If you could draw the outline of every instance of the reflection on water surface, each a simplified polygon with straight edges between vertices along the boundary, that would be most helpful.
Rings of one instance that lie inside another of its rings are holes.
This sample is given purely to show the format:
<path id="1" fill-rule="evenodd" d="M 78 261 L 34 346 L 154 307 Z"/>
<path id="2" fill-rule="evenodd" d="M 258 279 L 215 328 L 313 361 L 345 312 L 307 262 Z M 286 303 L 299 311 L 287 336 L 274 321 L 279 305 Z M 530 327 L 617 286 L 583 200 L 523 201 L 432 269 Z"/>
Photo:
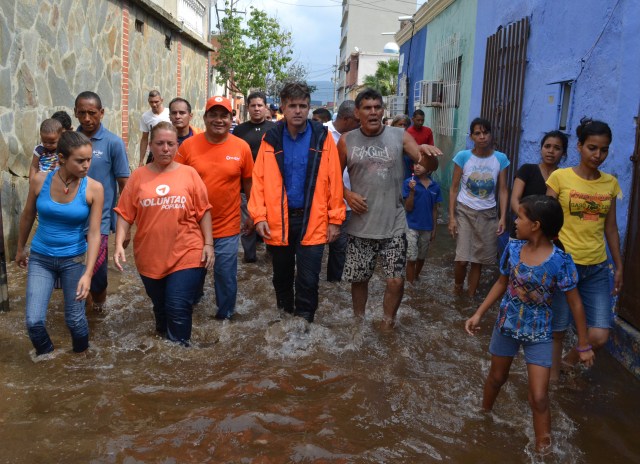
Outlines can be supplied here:
<path id="1" fill-rule="evenodd" d="M 522 359 L 515 360 L 510 377 L 491 416 L 479 413 L 482 384 L 489 365 L 488 345 L 493 318 L 488 314 L 480 337 L 466 336 L 461 325 L 471 311 L 471 302 L 451 296 L 453 247 L 442 230 L 426 264 L 421 282 L 406 291 L 395 332 L 388 333 L 377 330 L 383 284 L 376 275 L 372 282 L 366 320 L 359 324 L 352 319 L 349 285 L 322 283 L 317 323 L 308 328 L 302 320 L 283 316 L 274 309 L 270 265 L 260 250 L 258 264 L 239 264 L 238 319 L 224 323 L 214 320 L 212 285 L 194 314 L 193 348 L 185 349 L 156 338 L 150 303 L 131 264 L 122 276 L 112 272 L 107 315 L 90 315 L 92 349 L 85 355 L 73 355 L 62 313 L 61 294 L 54 296 L 49 315 L 50 333 L 57 348 L 53 354 L 34 361 L 24 327 L 24 271 L 10 263 L 11 312 L 0 315 L 0 428 L 1 462 L 192 463 L 244 462 L 249 463 L 379 463 L 449 462 L 460 463 L 524 462 L 609 463 L 640 462 L 638 391 L 640 383 L 603 352 L 594 370 L 570 377 L 552 391 L 554 451 L 544 459 L 531 454 L 533 432 L 526 395 L 526 371 Z M 488 291 L 493 276 L 487 271 L 480 293 Z"/>

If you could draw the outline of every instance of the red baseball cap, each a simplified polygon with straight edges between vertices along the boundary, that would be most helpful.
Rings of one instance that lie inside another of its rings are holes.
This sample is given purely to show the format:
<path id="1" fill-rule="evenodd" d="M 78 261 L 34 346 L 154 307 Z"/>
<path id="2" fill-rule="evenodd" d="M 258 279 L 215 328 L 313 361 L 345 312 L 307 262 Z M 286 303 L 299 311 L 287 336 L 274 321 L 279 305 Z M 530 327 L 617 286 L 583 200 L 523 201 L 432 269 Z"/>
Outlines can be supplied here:
<path id="1" fill-rule="evenodd" d="M 208 99 L 206 103 L 205 112 L 206 113 L 212 108 L 216 106 L 220 106 L 224 108 L 229 112 L 232 113 L 232 108 L 230 100 L 224 97 L 220 96 L 215 96 Z"/>

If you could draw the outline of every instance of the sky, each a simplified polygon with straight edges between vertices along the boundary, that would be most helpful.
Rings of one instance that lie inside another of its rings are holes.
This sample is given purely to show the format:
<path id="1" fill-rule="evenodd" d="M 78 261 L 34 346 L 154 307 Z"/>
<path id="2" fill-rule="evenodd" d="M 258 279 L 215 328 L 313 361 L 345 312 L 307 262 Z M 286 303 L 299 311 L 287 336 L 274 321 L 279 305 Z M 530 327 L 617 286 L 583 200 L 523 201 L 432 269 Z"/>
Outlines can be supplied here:
<path id="1" fill-rule="evenodd" d="M 269 15 L 277 18 L 280 22 L 282 29 L 292 32 L 293 52 L 293 61 L 303 64 L 309 71 L 307 81 L 320 81 L 329 80 L 333 77 L 336 61 L 339 54 L 340 26 L 342 11 L 342 0 L 237 0 L 237 10 L 248 12 L 251 6 L 266 11 Z M 360 2 L 382 7 L 384 0 L 356 0 Z M 224 0 L 217 0 L 218 8 L 224 8 Z M 212 10 L 216 1 L 212 1 Z M 418 1 L 419 6 L 425 1 Z"/>

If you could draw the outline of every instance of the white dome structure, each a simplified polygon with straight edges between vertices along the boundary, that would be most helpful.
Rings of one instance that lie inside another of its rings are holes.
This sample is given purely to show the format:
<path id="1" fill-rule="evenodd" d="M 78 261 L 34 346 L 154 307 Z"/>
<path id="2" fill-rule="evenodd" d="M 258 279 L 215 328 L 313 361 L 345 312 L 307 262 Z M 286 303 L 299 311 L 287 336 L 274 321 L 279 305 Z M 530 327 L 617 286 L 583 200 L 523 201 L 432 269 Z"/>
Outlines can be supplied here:
<path id="1" fill-rule="evenodd" d="M 384 45 L 383 50 L 384 53 L 393 53 L 398 54 L 399 52 L 399 46 L 394 42 L 389 42 Z"/>

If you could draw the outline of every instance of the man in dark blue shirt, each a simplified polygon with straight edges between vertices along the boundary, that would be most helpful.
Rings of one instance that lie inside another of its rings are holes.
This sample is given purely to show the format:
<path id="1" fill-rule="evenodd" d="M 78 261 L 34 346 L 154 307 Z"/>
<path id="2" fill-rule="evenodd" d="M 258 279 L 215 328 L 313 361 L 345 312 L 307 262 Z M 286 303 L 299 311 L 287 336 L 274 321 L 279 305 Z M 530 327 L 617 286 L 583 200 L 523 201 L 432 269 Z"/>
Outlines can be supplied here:
<path id="1" fill-rule="evenodd" d="M 264 134 L 270 129 L 275 126 L 275 122 L 266 119 L 266 95 L 260 91 L 250 93 L 247 99 L 248 107 L 249 120 L 237 126 L 232 134 L 246 141 L 250 146 L 254 162 L 255 162 Z M 257 261 L 256 244 L 257 246 L 257 235 L 254 230 L 243 230 L 241 236 L 241 242 L 244 252 L 244 263 L 253 263 Z M 247 201 L 245 193 L 241 191 L 241 206 L 242 224 L 245 224 L 249 215 L 247 208 Z"/>

